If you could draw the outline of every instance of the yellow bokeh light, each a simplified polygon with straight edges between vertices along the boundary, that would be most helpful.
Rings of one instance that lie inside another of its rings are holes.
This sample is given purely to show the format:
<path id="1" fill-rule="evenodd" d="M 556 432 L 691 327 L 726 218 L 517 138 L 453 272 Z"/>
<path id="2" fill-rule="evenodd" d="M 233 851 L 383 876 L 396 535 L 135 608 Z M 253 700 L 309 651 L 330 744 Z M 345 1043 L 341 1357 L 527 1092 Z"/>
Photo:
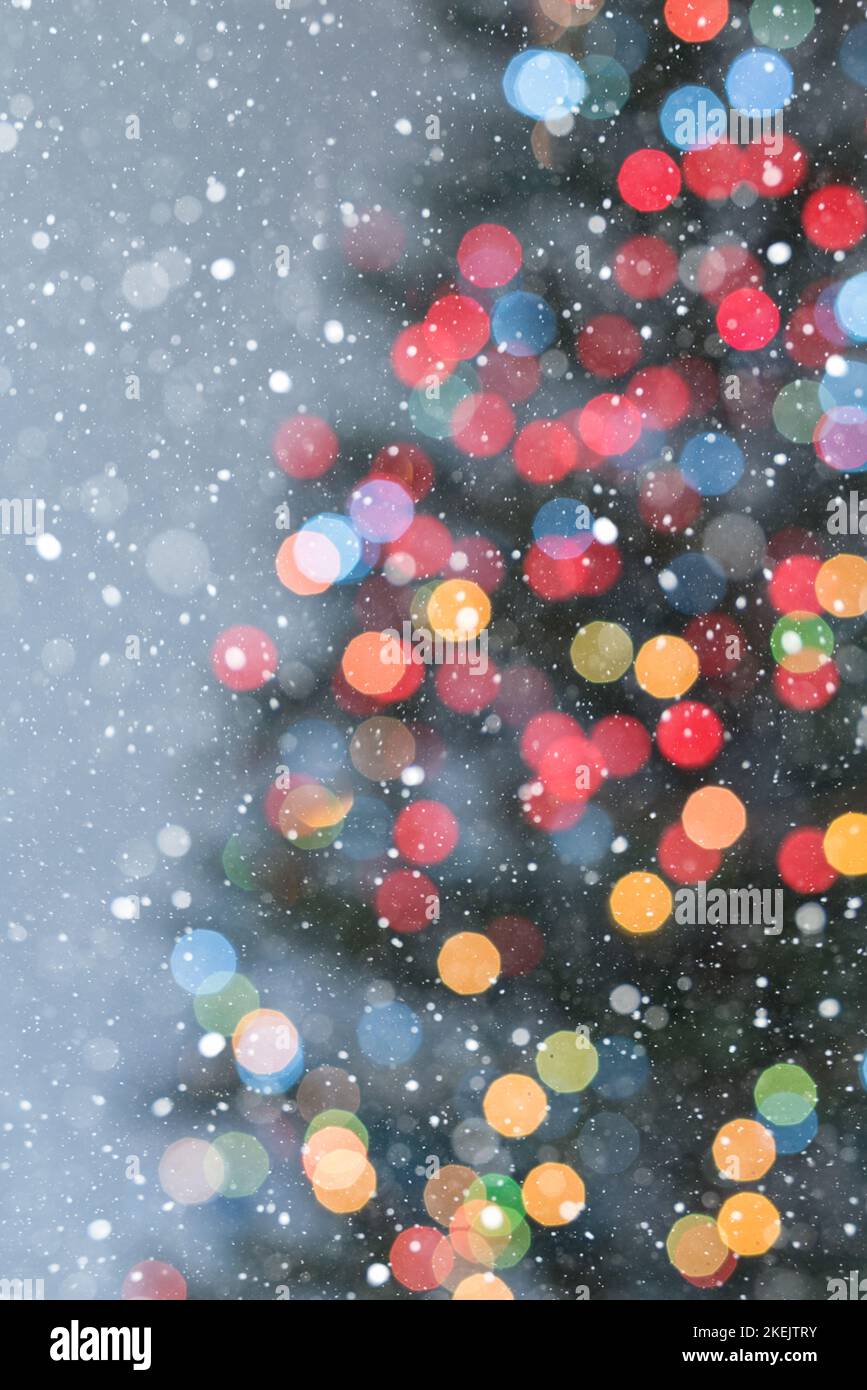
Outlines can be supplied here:
<path id="1" fill-rule="evenodd" d="M 527 1214 L 539 1224 L 551 1227 L 565 1225 L 576 1219 L 585 1206 L 586 1196 L 585 1184 L 579 1175 L 566 1164 L 549 1162 L 537 1166 L 528 1173 L 522 1186 L 522 1197 Z"/>
<path id="2" fill-rule="evenodd" d="M 857 555 L 845 553 L 833 557 L 823 564 L 816 575 L 815 584 L 816 595 L 823 609 L 837 618 L 854 618 L 867 612 L 867 559 Z"/>
<path id="3" fill-rule="evenodd" d="M 824 837 L 823 846 L 825 856 L 831 866 L 841 874 L 849 876 L 857 876 L 867 874 L 867 815 L 861 813 L 850 812 L 837 817 L 830 825 Z"/>
<path id="4" fill-rule="evenodd" d="M 700 672 L 699 658 L 694 650 L 684 639 L 670 635 L 661 635 L 644 642 L 635 661 L 635 676 L 642 689 L 655 698 L 668 700 L 681 697 L 698 679 Z"/>
<path id="5" fill-rule="evenodd" d="M 776 1157 L 776 1144 L 772 1133 L 758 1121 L 746 1118 L 738 1118 L 722 1126 L 716 1135 L 713 1145 L 713 1157 L 719 1171 L 723 1176 L 734 1182 L 755 1182 L 765 1175 L 773 1165 Z"/>
<path id="6" fill-rule="evenodd" d="M 727 1198 L 716 1219 L 721 1238 L 732 1252 L 742 1256 L 757 1256 L 765 1253 L 774 1245 L 780 1234 L 781 1224 L 779 1213 L 771 1201 L 759 1193 L 743 1192 Z"/>
<path id="7" fill-rule="evenodd" d="M 330 1192 L 345 1191 L 352 1187 L 362 1176 L 368 1166 L 367 1153 L 354 1151 L 347 1148 L 340 1148 L 323 1155 L 316 1166 L 312 1181 L 316 1191 Z"/>
<path id="8" fill-rule="evenodd" d="M 658 875 L 634 871 L 624 876 L 614 885 L 609 900 L 609 907 L 614 919 L 620 927 L 632 934 L 646 934 L 658 930 L 672 913 L 673 899 L 669 888 Z"/>
<path id="9" fill-rule="evenodd" d="M 281 803 L 277 818 L 281 833 L 288 839 L 304 838 L 318 831 L 338 826 L 345 818 L 351 809 L 354 798 L 350 792 L 336 794 L 329 789 L 317 783 L 304 783 L 290 789 Z"/>
<path id="10" fill-rule="evenodd" d="M 479 933 L 463 932 L 448 938 L 443 945 L 438 956 L 438 972 L 444 984 L 455 993 L 464 996 L 483 993 L 497 981 L 501 967 L 501 957 L 494 943 L 487 937 Z"/>
<path id="11" fill-rule="evenodd" d="M 503 1280 L 489 1273 L 471 1275 L 460 1282 L 454 1292 L 452 1301 L 512 1301 L 515 1297 Z"/>
<path id="12" fill-rule="evenodd" d="M 500 1134 L 508 1138 L 522 1138 L 534 1132 L 545 1119 L 548 1107 L 546 1095 L 541 1086 L 529 1076 L 511 1073 L 499 1078 L 492 1083 L 484 1098 L 483 1109 L 487 1123 Z"/>
<path id="13" fill-rule="evenodd" d="M 681 1275 L 690 1279 L 701 1279 L 710 1277 L 717 1273 L 728 1257 L 729 1249 L 723 1240 L 716 1222 L 711 1216 L 703 1213 L 692 1213 L 679 1219 L 672 1228 L 666 1242 L 667 1253 L 671 1262 Z"/>
<path id="14" fill-rule="evenodd" d="M 427 604 L 427 618 L 432 631 L 453 642 L 474 640 L 487 626 L 491 616 L 491 603 L 485 591 L 477 584 L 469 580 L 447 580 L 437 586 L 429 598 Z"/>
<path id="15" fill-rule="evenodd" d="M 366 1159 L 351 1183 L 345 1187 L 335 1188 L 327 1187 L 317 1182 L 314 1175 L 313 1190 L 318 1202 L 328 1210 L 336 1214 L 347 1214 L 360 1210 L 376 1194 L 376 1173 L 371 1163 Z M 348 1175 L 348 1170 L 344 1169 L 344 1175 Z M 329 1161 L 323 1158 L 322 1163 Z"/>
<path id="16" fill-rule="evenodd" d="M 302 1162 L 307 1178 L 314 1182 L 318 1167 L 325 1157 L 335 1152 L 350 1152 L 366 1157 L 367 1151 L 366 1145 L 359 1135 L 341 1126 L 326 1126 L 312 1135 L 304 1144 L 301 1152 Z"/>

